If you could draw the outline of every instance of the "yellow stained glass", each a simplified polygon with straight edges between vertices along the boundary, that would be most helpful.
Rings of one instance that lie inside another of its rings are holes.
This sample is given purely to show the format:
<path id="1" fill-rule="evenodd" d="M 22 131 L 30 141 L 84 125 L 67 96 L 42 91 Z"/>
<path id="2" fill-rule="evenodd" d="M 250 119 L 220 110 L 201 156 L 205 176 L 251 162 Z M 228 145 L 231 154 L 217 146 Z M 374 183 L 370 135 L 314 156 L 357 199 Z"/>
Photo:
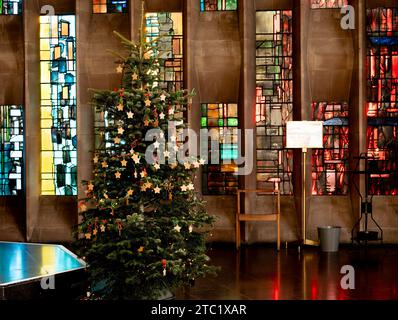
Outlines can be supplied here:
<path id="1" fill-rule="evenodd" d="M 69 99 L 69 88 L 66 86 L 64 86 L 62 90 L 62 98 L 65 99 Z"/>
<path id="2" fill-rule="evenodd" d="M 228 117 L 236 118 L 238 113 L 237 108 L 237 104 L 229 104 L 228 107 Z"/>
<path id="3" fill-rule="evenodd" d="M 54 59 L 59 59 L 61 56 L 61 48 L 60 46 L 56 46 L 54 49 Z"/>
<path id="4" fill-rule="evenodd" d="M 41 69 L 41 83 L 49 83 L 50 81 L 50 73 L 49 62 L 45 61 L 40 63 Z"/>
<path id="5" fill-rule="evenodd" d="M 41 84 L 41 99 L 44 100 L 50 100 L 51 98 L 51 85 L 49 84 Z M 51 101 L 49 101 L 44 104 L 46 105 L 51 105 Z M 42 104 L 43 106 L 43 103 Z"/>
<path id="6" fill-rule="evenodd" d="M 51 133 L 51 129 L 43 129 L 41 130 L 42 136 L 41 140 L 42 150 L 45 151 L 49 150 L 48 151 L 52 150 L 53 146 L 52 147 Z M 41 154 L 44 155 L 44 152 Z M 52 154 L 51 155 L 52 157 Z"/>
<path id="7" fill-rule="evenodd" d="M 61 37 L 68 37 L 69 35 L 69 24 L 64 22 L 61 22 Z"/>
<path id="8" fill-rule="evenodd" d="M 52 117 L 51 110 L 52 110 L 51 106 L 45 107 L 43 107 L 43 103 L 42 102 L 41 113 L 41 118 L 44 119 L 52 119 Z"/>
<path id="9" fill-rule="evenodd" d="M 182 13 L 180 12 L 175 12 L 171 13 L 171 19 L 173 20 L 173 24 L 174 34 L 177 35 L 182 35 L 183 33 L 183 22 Z"/>
<path id="10" fill-rule="evenodd" d="M 50 51 L 40 51 L 40 60 L 50 60 Z"/>
<path id="11" fill-rule="evenodd" d="M 41 119 L 41 128 L 51 128 L 52 124 L 52 119 L 46 118 L 48 119 Z"/>
<path id="12" fill-rule="evenodd" d="M 40 39 L 40 50 L 43 51 L 49 51 L 50 49 L 50 45 L 48 39 Z"/>
<path id="13" fill-rule="evenodd" d="M 49 37 L 50 33 L 50 25 L 48 24 L 41 24 L 40 27 L 40 37 L 43 38 Z"/>
<path id="14" fill-rule="evenodd" d="M 45 152 L 45 151 L 41 153 L 42 157 L 41 162 L 41 169 L 43 174 L 46 173 L 51 173 L 53 170 L 53 154 L 51 151 Z"/>
<path id="15" fill-rule="evenodd" d="M 55 191 L 55 189 L 54 185 L 53 180 L 42 180 L 42 185 L 41 183 L 42 189 L 42 195 L 53 195 Z"/>

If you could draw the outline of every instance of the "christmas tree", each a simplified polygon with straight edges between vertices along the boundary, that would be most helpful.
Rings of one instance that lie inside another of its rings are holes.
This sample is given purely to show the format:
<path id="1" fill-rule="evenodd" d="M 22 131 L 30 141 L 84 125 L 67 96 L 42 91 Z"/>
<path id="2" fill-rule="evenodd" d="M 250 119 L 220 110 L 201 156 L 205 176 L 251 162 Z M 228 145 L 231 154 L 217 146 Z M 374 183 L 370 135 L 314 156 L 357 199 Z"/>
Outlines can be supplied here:
<path id="1" fill-rule="evenodd" d="M 135 43 L 119 35 L 129 53 L 127 57 L 121 57 L 116 71 L 121 74 L 122 84 L 120 90 L 106 91 L 94 91 L 93 104 L 97 113 L 101 115 L 104 125 L 97 129 L 101 142 L 101 147 L 96 149 L 93 158 L 93 180 L 84 182 L 87 197 L 79 202 L 81 221 L 78 227 L 79 237 L 77 244 L 78 254 L 86 260 L 90 277 L 92 297 L 103 299 L 157 299 L 166 288 L 172 289 L 190 284 L 194 280 L 214 271 L 213 267 L 207 265 L 209 260 L 206 254 L 205 236 L 214 219 L 206 211 L 203 202 L 194 191 L 194 181 L 196 170 L 204 163 L 203 159 L 186 157 L 184 162 L 178 161 L 185 153 L 184 146 L 178 139 L 183 127 L 182 116 L 190 102 L 192 94 L 186 90 L 167 92 L 158 86 L 158 77 L 162 59 L 157 56 L 156 43 L 145 41 L 143 16 L 139 42 Z"/>

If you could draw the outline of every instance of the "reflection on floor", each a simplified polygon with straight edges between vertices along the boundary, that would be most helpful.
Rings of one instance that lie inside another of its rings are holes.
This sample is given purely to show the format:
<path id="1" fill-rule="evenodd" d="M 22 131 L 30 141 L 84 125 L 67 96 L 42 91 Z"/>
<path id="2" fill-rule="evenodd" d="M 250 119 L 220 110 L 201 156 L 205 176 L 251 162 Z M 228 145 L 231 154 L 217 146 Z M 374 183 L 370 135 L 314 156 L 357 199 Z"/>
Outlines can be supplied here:
<path id="1" fill-rule="evenodd" d="M 343 246 L 338 253 L 321 253 L 318 248 L 304 248 L 298 253 L 297 247 L 281 250 L 279 255 L 274 248 L 269 246 L 243 246 L 239 254 L 232 246 L 226 245 L 224 246 L 213 246 L 209 253 L 214 265 L 220 266 L 221 270 L 216 278 L 210 277 L 196 281 L 194 287 L 184 290 L 179 290 L 176 295 L 177 299 L 199 299 L 208 300 L 229 299 L 278 300 L 365 300 L 398 299 L 398 246 L 361 247 Z M 340 272 L 343 265 L 352 265 L 355 270 L 355 290 L 342 290 L 340 283 L 343 276 Z"/>

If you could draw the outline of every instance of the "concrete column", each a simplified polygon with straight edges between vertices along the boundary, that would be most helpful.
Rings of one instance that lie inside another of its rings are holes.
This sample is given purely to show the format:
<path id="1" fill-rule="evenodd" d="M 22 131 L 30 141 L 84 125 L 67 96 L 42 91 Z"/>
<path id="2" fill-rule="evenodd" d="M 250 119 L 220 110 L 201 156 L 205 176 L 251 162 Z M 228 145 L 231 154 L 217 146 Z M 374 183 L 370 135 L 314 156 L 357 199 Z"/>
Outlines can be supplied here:
<path id="1" fill-rule="evenodd" d="M 27 157 L 25 170 L 26 178 L 26 203 L 27 217 L 26 215 L 27 232 L 26 237 L 28 241 L 32 240 L 32 235 L 38 219 L 40 203 L 40 102 L 40 80 L 39 76 L 40 72 L 39 63 L 40 59 L 39 54 L 39 19 L 40 9 L 39 0 L 23 1 L 24 9 L 23 8 L 24 29 L 25 68 L 25 148 Z"/>
<path id="2" fill-rule="evenodd" d="M 366 41 L 366 10 L 364 1 L 358 0 L 354 0 L 349 3 L 355 8 L 355 30 L 353 30 L 354 60 L 354 67 L 351 87 L 350 106 L 350 151 L 350 167 L 353 171 L 357 165 L 358 159 L 353 158 L 363 152 L 366 152 L 366 132 L 367 128 L 366 109 L 366 68 L 365 63 L 367 46 Z M 352 205 L 352 215 L 353 219 L 358 219 L 360 214 L 360 198 L 357 190 L 354 185 L 358 187 L 361 194 L 364 194 L 365 186 L 365 180 L 363 175 L 358 175 L 354 174 L 350 176 L 350 197 Z M 364 170 L 364 160 L 361 160 L 359 170 Z"/>
<path id="3" fill-rule="evenodd" d="M 24 65 L 25 61 L 24 52 L 24 42 L 23 17 L 20 15 L 0 15 L 0 50 L 1 54 L 0 65 L 0 105 L 20 105 L 24 106 Z M 25 236 L 26 215 L 25 204 L 25 197 L 23 191 L 17 196 L 0 196 L 0 232 L 2 240 L 17 241 L 24 240 Z"/>

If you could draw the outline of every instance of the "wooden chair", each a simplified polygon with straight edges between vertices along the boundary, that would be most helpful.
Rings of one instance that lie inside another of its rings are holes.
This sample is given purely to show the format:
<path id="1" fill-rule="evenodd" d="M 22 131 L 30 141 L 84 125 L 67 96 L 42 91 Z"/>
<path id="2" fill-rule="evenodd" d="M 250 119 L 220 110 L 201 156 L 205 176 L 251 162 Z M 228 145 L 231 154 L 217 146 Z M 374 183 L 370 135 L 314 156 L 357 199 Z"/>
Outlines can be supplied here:
<path id="1" fill-rule="evenodd" d="M 280 251 L 280 213 L 281 215 L 280 208 L 280 194 L 279 190 L 272 191 L 260 190 L 237 190 L 237 200 L 236 223 L 236 247 L 238 251 L 241 243 L 241 234 L 240 223 L 243 221 L 275 221 L 277 225 L 277 250 Z M 260 195 L 272 195 L 276 196 L 277 203 L 276 208 L 276 212 L 258 214 L 246 213 L 241 213 L 241 194 L 245 194 L 248 193 L 257 193 Z"/>

